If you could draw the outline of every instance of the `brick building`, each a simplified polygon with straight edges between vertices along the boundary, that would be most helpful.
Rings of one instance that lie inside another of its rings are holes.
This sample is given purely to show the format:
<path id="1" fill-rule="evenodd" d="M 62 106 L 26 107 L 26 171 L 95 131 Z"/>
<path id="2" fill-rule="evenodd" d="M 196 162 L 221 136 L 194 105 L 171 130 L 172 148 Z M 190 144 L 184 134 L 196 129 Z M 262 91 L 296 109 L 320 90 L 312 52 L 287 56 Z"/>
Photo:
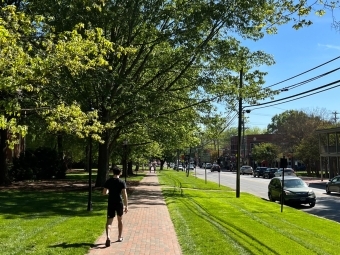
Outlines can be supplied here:
<path id="1" fill-rule="evenodd" d="M 245 165 L 249 165 L 253 167 L 260 164 L 264 166 L 268 166 L 268 162 L 256 162 L 253 160 L 251 152 L 253 147 L 261 143 L 274 143 L 274 139 L 276 138 L 276 135 L 270 134 L 255 134 L 253 135 L 246 135 L 243 137 L 241 137 L 241 156 L 242 164 Z M 238 144 L 238 136 L 232 136 L 230 142 L 230 161 L 229 163 L 236 165 L 236 160 Z"/>

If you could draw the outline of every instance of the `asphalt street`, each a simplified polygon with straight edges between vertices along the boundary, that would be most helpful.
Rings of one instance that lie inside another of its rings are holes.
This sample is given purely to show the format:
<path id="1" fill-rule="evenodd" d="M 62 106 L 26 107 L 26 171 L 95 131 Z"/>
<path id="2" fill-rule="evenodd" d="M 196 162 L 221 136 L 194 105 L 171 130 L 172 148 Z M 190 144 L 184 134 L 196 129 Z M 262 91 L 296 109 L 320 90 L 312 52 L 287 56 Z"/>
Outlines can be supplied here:
<path id="1" fill-rule="evenodd" d="M 325 191 L 325 187 L 326 179 L 323 183 L 319 180 L 305 180 L 313 190 L 317 197 L 317 201 L 315 207 L 311 208 L 307 205 L 294 206 L 296 209 L 301 210 L 314 215 L 332 220 L 340 223 L 340 214 L 338 213 L 340 209 L 340 194 L 332 193 L 328 195 Z M 242 198 L 242 192 L 246 192 L 260 197 L 268 201 L 268 185 L 270 179 L 256 178 L 251 175 L 240 175 L 240 191 L 241 193 L 240 198 Z M 197 178 L 205 179 L 211 181 L 218 183 L 221 185 L 227 186 L 236 190 L 236 172 L 230 172 L 224 171 L 220 172 L 212 172 L 208 169 L 197 168 L 193 171 Z"/>

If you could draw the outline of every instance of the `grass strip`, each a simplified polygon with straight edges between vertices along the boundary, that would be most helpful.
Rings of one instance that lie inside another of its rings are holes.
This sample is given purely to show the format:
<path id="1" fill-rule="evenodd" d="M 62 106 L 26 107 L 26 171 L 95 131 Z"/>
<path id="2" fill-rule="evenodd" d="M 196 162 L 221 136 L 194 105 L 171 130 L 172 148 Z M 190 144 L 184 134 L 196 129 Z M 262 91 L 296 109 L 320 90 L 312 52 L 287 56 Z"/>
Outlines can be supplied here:
<path id="1" fill-rule="evenodd" d="M 286 206 L 283 213 L 281 213 L 279 204 L 266 201 L 258 197 L 245 193 L 239 198 L 235 198 L 235 193 L 228 187 L 219 186 L 215 183 L 198 179 L 191 175 L 187 177 L 184 173 L 168 170 L 161 173 L 159 177 L 160 182 L 164 188 L 162 190 L 168 206 L 170 214 L 176 230 L 183 254 L 205 254 L 209 255 L 220 254 L 307 254 L 338 254 L 337 248 L 340 244 L 340 238 L 337 234 L 340 229 L 340 224 L 314 216 L 299 210 Z"/>

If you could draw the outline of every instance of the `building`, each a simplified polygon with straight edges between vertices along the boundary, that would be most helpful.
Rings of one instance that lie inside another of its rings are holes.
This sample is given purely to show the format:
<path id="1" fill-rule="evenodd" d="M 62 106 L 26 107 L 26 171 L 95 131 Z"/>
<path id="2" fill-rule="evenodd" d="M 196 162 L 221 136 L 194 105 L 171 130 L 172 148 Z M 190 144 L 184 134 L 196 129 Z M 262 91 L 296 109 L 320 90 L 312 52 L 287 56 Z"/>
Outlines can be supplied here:
<path id="1" fill-rule="evenodd" d="M 252 135 L 245 135 L 245 136 L 241 138 L 241 160 L 243 165 L 249 165 L 253 167 L 253 168 L 259 165 L 268 166 L 268 162 L 256 162 L 252 157 L 252 148 L 257 145 L 261 143 L 274 143 L 274 139 L 276 138 L 276 135 L 272 134 L 256 134 Z M 236 165 L 237 159 L 236 161 L 237 156 L 238 140 L 238 136 L 232 136 L 230 142 L 230 164 Z"/>
<path id="2" fill-rule="evenodd" d="M 319 142 L 320 162 L 321 178 L 323 181 L 324 173 L 326 178 L 331 178 L 335 176 L 340 174 L 340 127 L 335 127 L 337 128 L 333 128 L 316 130 L 316 132 L 319 136 Z"/>

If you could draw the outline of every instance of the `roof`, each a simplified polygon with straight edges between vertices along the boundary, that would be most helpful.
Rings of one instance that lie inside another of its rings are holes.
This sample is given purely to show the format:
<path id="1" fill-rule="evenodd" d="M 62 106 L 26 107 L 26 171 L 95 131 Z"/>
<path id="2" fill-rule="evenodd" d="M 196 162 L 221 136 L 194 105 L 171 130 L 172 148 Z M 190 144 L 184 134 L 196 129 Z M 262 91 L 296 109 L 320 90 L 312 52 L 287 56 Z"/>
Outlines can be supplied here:
<path id="1" fill-rule="evenodd" d="M 295 176 L 289 176 L 285 175 L 284 178 L 285 180 L 294 179 L 300 179 L 303 180 L 299 177 Z M 282 180 L 282 176 L 278 177 L 274 177 L 271 179 L 278 179 Z"/>
<path id="2" fill-rule="evenodd" d="M 315 132 L 319 134 L 324 133 L 331 133 L 340 132 L 340 127 L 336 127 L 336 128 L 320 129 L 316 130 Z"/>

